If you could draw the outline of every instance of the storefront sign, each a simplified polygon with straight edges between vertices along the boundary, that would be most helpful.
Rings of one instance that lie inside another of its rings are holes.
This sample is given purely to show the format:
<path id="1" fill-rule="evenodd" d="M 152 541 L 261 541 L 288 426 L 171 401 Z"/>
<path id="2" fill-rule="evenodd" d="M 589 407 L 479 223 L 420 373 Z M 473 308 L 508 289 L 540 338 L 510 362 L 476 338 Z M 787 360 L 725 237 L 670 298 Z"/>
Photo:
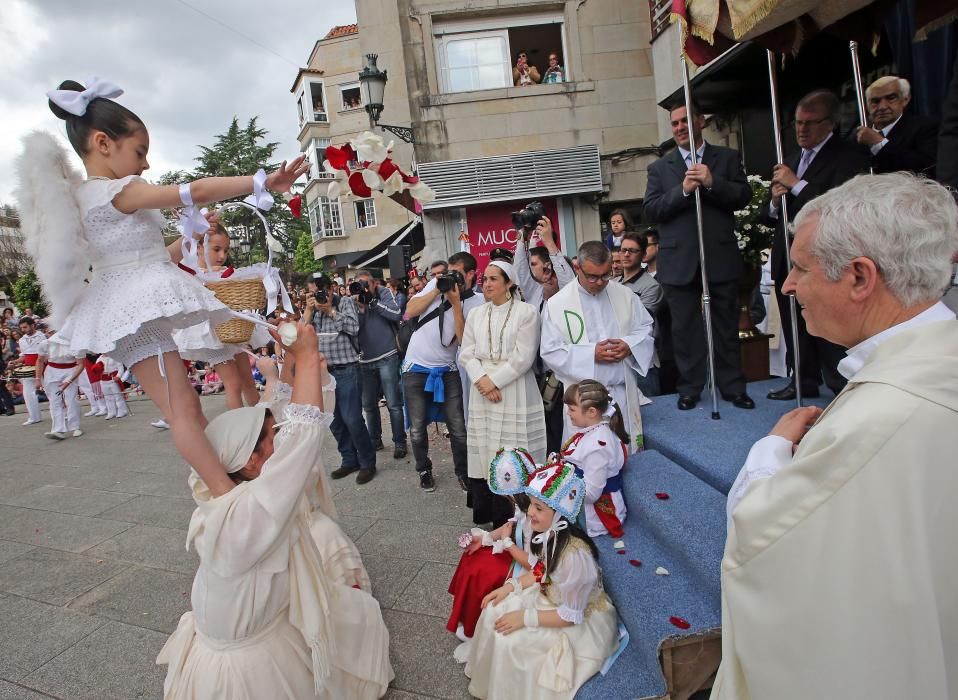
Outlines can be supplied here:
<path id="1" fill-rule="evenodd" d="M 477 260 L 480 277 L 489 261 L 489 252 L 498 247 L 503 247 L 512 252 L 515 248 L 518 236 L 512 222 L 511 213 L 523 209 L 529 203 L 523 200 L 481 205 L 466 206 L 466 224 L 470 245 L 470 252 Z M 552 224 L 557 245 L 561 245 L 557 200 L 553 198 L 541 201 Z M 533 235 L 530 248 L 542 244 L 537 236 Z"/>

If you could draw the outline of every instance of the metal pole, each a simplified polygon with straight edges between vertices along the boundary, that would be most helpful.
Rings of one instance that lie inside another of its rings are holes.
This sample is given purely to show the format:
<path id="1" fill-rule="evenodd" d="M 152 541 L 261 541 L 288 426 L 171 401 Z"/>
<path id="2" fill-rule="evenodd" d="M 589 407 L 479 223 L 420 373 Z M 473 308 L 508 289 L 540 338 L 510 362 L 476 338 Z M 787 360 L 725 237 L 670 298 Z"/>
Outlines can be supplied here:
<path id="1" fill-rule="evenodd" d="M 856 41 L 849 41 L 849 47 L 851 58 L 858 110 L 861 126 L 868 126 L 865 99 L 865 94 L 861 74 L 858 51 L 858 45 Z M 872 166 L 869 170 L 871 174 L 875 174 Z"/>
<path id="2" fill-rule="evenodd" d="M 710 294 L 706 266 L 703 219 L 703 213 L 700 188 L 696 188 L 694 192 L 696 211 L 702 291 L 702 299 L 707 345 L 709 380 L 712 408 L 711 419 L 720 420 L 715 373 L 714 343 L 712 323 Z M 683 68 L 684 93 L 688 126 L 690 139 L 691 163 L 693 167 L 698 163 L 694 124 L 688 67 L 683 55 L 681 59 Z"/>
<path id="3" fill-rule="evenodd" d="M 778 107 L 777 78 L 773 51 L 767 50 L 767 58 L 774 138 L 777 162 L 782 164 L 784 160 L 781 133 L 781 121 Z M 793 342 L 792 352 L 793 360 L 793 380 L 795 388 L 797 407 L 802 407 L 803 403 L 801 382 L 799 341 L 798 334 L 798 323 L 797 319 L 798 307 L 795 296 L 789 294 L 790 324 Z M 782 196 L 781 201 L 780 216 L 783 226 L 785 252 L 787 269 L 792 270 L 792 262 L 790 252 L 789 218 L 786 197 Z"/>

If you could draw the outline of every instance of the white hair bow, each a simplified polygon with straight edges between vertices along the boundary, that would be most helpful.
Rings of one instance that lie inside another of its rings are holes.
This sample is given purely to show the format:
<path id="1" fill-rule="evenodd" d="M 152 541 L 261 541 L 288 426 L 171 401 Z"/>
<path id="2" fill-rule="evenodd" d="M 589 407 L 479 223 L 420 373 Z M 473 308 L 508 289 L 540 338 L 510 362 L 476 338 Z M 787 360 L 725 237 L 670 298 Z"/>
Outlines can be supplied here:
<path id="1" fill-rule="evenodd" d="M 77 116 L 83 116 L 92 100 L 100 97 L 107 98 L 114 98 L 122 95 L 124 91 L 113 83 L 94 76 L 87 79 L 87 87 L 81 92 L 70 90 L 51 90 L 46 93 L 49 99 L 55 104 L 64 110 Z"/>
<path id="2" fill-rule="evenodd" d="M 610 419 L 614 416 L 617 407 L 615 403 L 610 402 L 606 410 L 604 411 L 603 416 Z"/>
<path id="3" fill-rule="evenodd" d="M 561 531 L 569 528 L 569 522 L 563 519 L 560 513 L 556 511 L 553 516 L 553 521 L 549 529 L 542 533 L 535 535 L 532 539 L 532 543 L 542 545 L 542 550 L 544 567 L 548 569 L 549 563 L 549 559 L 554 556 L 558 541 L 557 538 L 550 537 L 553 533 L 557 535 Z M 551 556 L 550 554 L 548 544 L 550 539 L 552 539 Z"/>
<path id="4" fill-rule="evenodd" d="M 265 185 L 267 177 L 265 170 L 261 168 L 253 176 L 253 193 L 245 198 L 244 202 L 264 211 L 268 211 L 273 206 L 274 200 L 271 194 L 265 189 Z"/>

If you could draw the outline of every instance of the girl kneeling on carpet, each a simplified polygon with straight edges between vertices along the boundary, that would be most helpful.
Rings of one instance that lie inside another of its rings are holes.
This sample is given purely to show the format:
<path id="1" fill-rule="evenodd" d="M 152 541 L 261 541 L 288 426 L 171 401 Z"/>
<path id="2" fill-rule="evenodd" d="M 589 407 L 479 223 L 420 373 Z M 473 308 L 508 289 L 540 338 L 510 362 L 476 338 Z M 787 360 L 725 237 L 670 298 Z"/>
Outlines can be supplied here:
<path id="1" fill-rule="evenodd" d="M 493 700 L 520 698 L 527 700 L 572 700 L 580 687 L 602 667 L 604 661 L 615 651 L 617 639 L 617 613 L 603 590 L 595 545 L 588 536 L 573 524 L 582 504 L 586 486 L 571 464 L 551 464 L 533 474 L 524 492 L 531 497 L 528 515 L 534 533 L 531 552 L 540 558 L 532 570 L 512 579 L 486 597 L 473 641 L 465 643 L 466 674 L 471 680 L 468 691 L 475 697 Z"/>
<path id="2" fill-rule="evenodd" d="M 581 469 L 586 486 L 584 510 L 587 534 L 591 537 L 609 534 L 614 537 L 623 537 L 622 524 L 625 520 L 627 511 L 622 491 L 622 472 L 627 456 L 628 436 L 625 431 L 622 414 L 604 385 L 594 380 L 585 380 L 565 388 L 564 398 L 570 421 L 578 430 L 563 447 L 560 458 Z"/>
<path id="3" fill-rule="evenodd" d="M 464 642 L 472 637 L 481 612 L 483 599 L 510 577 L 517 577 L 534 566 L 538 559 L 530 554 L 532 531 L 526 515 L 529 499 L 524 490 L 530 474 L 536 470 L 536 465 L 530 454 L 522 448 L 499 449 L 489 468 L 488 487 L 493 494 L 508 498 L 515 508 L 513 517 L 491 533 L 474 527 L 471 532 L 471 541 L 467 534 L 460 538 L 465 549 L 447 590 L 454 598 L 453 607 L 446 628 Z"/>

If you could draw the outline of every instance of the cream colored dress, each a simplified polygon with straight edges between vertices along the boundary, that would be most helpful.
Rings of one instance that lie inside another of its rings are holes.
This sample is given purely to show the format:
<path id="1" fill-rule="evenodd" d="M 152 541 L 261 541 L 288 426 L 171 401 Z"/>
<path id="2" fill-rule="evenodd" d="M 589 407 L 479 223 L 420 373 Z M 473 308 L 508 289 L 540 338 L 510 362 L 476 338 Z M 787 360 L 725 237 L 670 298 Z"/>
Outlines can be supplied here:
<path id="1" fill-rule="evenodd" d="M 544 590 L 537 584 L 510 595 L 497 605 L 487 607 L 479 619 L 473 639 L 467 643 L 468 651 L 465 673 L 470 678 L 469 691 L 474 697 L 493 700 L 572 700 L 580 687 L 596 673 L 614 650 L 617 642 L 617 616 L 614 607 L 602 588 L 600 571 L 587 545 L 578 539 L 571 539 L 552 575 L 552 581 Z M 503 614 L 530 608 L 543 611 L 557 610 L 561 618 L 576 624 L 562 628 L 523 628 L 508 635 L 495 632 L 495 623 Z"/>
<path id="2" fill-rule="evenodd" d="M 190 524 L 188 538 L 201 558 L 192 589 L 192 611 L 184 614 L 156 661 L 169 666 L 164 686 L 164 699 L 226 698 L 256 700 L 263 698 L 375 699 L 383 696 L 393 675 L 388 656 L 388 635 L 378 603 L 365 592 L 333 582 L 323 568 L 322 561 L 310 533 L 309 518 L 312 508 L 305 492 L 312 489 L 316 471 L 321 469 L 321 441 L 331 416 L 312 406 L 290 404 L 284 414 L 287 422 L 276 437 L 276 449 L 257 480 L 240 484 L 223 496 L 214 499 L 195 474 L 191 479 L 197 507 Z"/>
<path id="3" fill-rule="evenodd" d="M 535 307 L 517 299 L 498 306 L 488 302 L 472 310 L 466 321 L 459 361 L 466 369 L 472 384 L 486 374 L 500 390 L 502 400 L 494 404 L 476 391 L 470 391 L 467 434 L 468 474 L 470 478 L 487 478 L 490 463 L 500 448 L 517 446 L 527 449 L 538 463 L 546 458 L 546 440 L 544 410 L 541 395 L 532 369 L 538 352 L 540 317 Z M 510 315 L 510 303 L 514 306 Z"/>

